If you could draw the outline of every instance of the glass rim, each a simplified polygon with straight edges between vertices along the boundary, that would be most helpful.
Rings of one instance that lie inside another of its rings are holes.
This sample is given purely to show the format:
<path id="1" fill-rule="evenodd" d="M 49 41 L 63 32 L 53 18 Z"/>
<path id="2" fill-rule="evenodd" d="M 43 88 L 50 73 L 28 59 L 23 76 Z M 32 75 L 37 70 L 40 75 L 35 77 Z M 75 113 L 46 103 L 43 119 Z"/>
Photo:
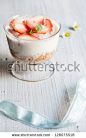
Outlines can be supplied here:
<path id="1" fill-rule="evenodd" d="M 9 31 L 6 30 L 6 25 L 8 21 L 9 21 L 10 19 L 15 19 L 15 17 L 19 17 L 19 16 L 22 16 L 21 14 L 18 14 L 18 15 L 13 16 L 6 21 L 4 24 L 3 27 L 6 33 L 9 34 L 13 38 L 19 41 L 27 41 L 27 42 L 43 41 L 43 40 L 46 40 L 51 38 L 54 37 L 56 34 L 58 34 L 60 31 L 61 30 L 61 25 L 60 22 L 56 19 L 50 16 L 51 18 L 53 18 L 53 20 L 55 20 L 59 24 L 59 28 L 58 31 L 56 33 L 46 38 L 43 38 L 43 39 L 38 39 L 38 40 L 26 40 L 26 39 L 21 39 L 14 36 L 13 36 L 9 33 Z M 40 14 L 40 15 L 49 16 L 49 15 L 46 15 L 46 14 Z M 38 16 L 38 15 L 31 15 L 31 17 Z M 29 14 L 25 14 L 25 15 L 29 15 Z M 24 15 L 23 16 L 24 16 Z"/>

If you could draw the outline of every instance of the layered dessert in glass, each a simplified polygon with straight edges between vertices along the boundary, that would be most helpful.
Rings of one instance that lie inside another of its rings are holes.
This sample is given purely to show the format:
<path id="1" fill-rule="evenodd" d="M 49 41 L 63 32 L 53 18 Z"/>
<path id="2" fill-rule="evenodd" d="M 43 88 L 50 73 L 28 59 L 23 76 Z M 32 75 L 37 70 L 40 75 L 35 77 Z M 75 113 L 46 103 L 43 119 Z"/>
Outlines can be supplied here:
<path id="1" fill-rule="evenodd" d="M 60 22 L 55 19 L 49 16 L 44 15 L 40 15 L 34 16 L 28 15 L 20 16 L 22 15 L 18 15 L 11 18 L 5 23 L 4 28 L 5 30 L 8 43 L 11 55 L 18 61 L 25 63 L 32 64 L 42 63 L 42 62 L 47 60 L 51 58 L 54 54 L 57 48 L 58 40 L 59 36 L 59 32 L 61 27 Z"/>

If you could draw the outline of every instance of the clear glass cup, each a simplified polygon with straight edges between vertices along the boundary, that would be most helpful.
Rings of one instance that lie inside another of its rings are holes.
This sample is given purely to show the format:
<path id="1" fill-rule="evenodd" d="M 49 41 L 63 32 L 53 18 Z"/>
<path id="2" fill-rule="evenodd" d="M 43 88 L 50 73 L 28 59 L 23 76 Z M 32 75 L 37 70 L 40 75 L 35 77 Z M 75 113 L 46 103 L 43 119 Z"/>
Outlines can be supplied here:
<path id="1" fill-rule="evenodd" d="M 20 18 L 23 16 L 19 15 L 16 15 L 18 16 L 14 16 L 7 21 L 4 25 L 4 31 L 5 29 L 7 39 L 10 52 L 13 57 L 17 60 L 12 66 L 12 73 L 16 78 L 27 81 L 39 81 L 47 78 L 51 76 L 54 72 L 54 66 L 49 60 L 54 54 L 57 48 L 58 41 L 59 37 L 59 32 L 61 28 L 60 22 L 55 19 L 49 16 L 43 15 L 44 17 L 50 19 L 55 25 L 57 29 L 53 35 L 46 38 L 45 38 L 38 40 L 27 40 L 18 38 L 14 36 L 8 31 L 8 27 L 13 18 Z M 22 17 L 24 18 L 30 18 L 34 16 L 28 15 Z"/>

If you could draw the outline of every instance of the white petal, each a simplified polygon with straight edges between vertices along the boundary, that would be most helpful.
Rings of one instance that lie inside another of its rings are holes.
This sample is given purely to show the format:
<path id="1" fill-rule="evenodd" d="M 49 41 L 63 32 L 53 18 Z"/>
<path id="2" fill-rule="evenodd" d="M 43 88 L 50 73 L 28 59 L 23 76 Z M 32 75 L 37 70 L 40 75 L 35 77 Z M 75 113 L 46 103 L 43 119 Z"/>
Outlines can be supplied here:
<path id="1" fill-rule="evenodd" d="M 62 36 L 64 38 L 70 38 L 71 34 L 71 31 L 69 30 L 64 32 L 63 31 Z M 70 36 L 66 37 L 65 34 L 68 33 L 69 33 Z"/>

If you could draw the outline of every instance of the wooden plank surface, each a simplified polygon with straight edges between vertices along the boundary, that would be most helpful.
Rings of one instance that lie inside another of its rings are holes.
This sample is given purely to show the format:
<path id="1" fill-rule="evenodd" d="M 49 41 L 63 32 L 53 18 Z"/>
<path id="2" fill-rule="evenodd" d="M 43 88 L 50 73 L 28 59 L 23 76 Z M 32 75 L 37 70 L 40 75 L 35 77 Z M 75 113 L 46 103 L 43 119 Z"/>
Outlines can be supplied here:
<path id="1" fill-rule="evenodd" d="M 80 1 L 80 0 L 46 0 L 14 0 L 0 0 L 0 18 L 1 16 L 0 23 L 0 101 L 4 100 L 5 99 L 10 99 L 19 103 L 21 103 L 46 115 L 54 119 L 60 120 L 64 116 L 67 111 L 70 104 L 70 97 L 73 98 L 75 92 L 75 88 L 78 80 L 86 75 L 86 21 L 86 1 L 84 0 Z M 72 26 L 74 21 L 76 21 L 80 24 L 81 28 L 81 30 L 77 31 L 72 31 L 71 39 L 64 39 L 60 37 L 58 47 L 56 52 L 53 58 L 51 59 L 53 63 L 57 62 L 57 60 L 59 64 L 65 64 L 66 67 L 69 64 L 74 64 L 74 61 L 76 61 L 76 64 L 80 64 L 79 68 L 81 72 L 77 71 L 73 71 L 71 72 L 67 70 L 65 72 L 60 69 L 60 72 L 56 71 L 52 77 L 44 81 L 32 83 L 30 82 L 24 82 L 19 80 L 15 78 L 8 72 L 7 71 L 7 67 L 8 63 L 10 63 L 14 61 L 10 54 L 5 34 L 3 27 L 4 22 L 9 18 L 14 15 L 19 14 L 27 14 L 25 13 L 38 14 L 46 14 L 50 15 L 54 17 L 60 21 L 62 26 L 60 34 L 69 29 L 70 26 Z M 19 131 L 25 132 L 23 131 L 30 132 L 39 132 L 43 131 L 48 132 L 55 132 L 53 131 L 61 132 L 86 131 L 86 114 L 85 117 L 76 125 L 58 129 L 47 130 L 49 129 L 41 129 L 33 128 L 12 120 L 0 113 L 0 132 L 9 132 L 7 131 L 15 132 Z"/>

